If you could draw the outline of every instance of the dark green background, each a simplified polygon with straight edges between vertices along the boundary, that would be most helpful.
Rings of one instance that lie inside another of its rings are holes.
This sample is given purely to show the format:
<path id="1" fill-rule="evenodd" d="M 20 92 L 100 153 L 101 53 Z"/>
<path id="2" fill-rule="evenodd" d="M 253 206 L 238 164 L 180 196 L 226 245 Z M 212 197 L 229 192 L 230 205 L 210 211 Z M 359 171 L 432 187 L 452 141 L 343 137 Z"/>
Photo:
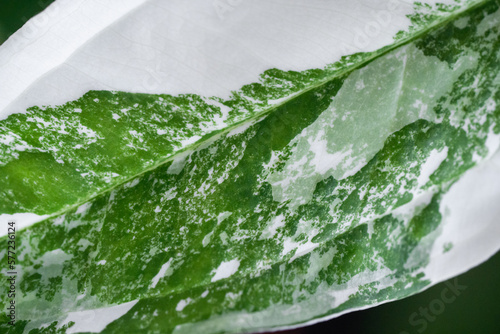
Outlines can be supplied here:
<path id="1" fill-rule="evenodd" d="M 45 9 L 54 0 L 0 0 L 0 44 L 2 44 L 6 39 L 23 25 L 30 18 Z"/>
<path id="2" fill-rule="evenodd" d="M 409 318 L 412 313 L 418 312 L 420 307 L 428 307 L 433 300 L 441 298 L 441 293 L 446 287 L 445 283 L 439 284 L 422 293 L 399 301 L 386 304 L 364 311 L 354 312 L 333 320 L 304 328 L 291 331 L 281 332 L 285 334 L 355 333 L 377 334 L 381 333 L 394 334 L 413 333 L 440 334 L 500 334 L 500 253 L 498 253 L 485 263 L 458 277 L 459 284 L 468 287 L 451 303 L 446 305 L 444 310 L 434 321 L 430 322 L 424 331 L 419 332 L 420 326 L 413 327 L 409 322 Z M 47 7 L 54 0 L 0 0 L 0 44 L 24 24 L 27 20 Z"/>

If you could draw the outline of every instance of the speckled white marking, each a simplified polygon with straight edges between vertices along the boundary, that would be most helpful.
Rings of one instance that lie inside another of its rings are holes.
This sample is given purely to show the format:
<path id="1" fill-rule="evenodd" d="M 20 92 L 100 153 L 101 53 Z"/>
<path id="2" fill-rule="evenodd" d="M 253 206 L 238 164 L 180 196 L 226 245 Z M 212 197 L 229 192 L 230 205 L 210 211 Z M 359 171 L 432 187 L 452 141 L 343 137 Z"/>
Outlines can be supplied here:
<path id="1" fill-rule="evenodd" d="M 70 322 L 74 322 L 75 324 L 65 332 L 68 334 L 83 332 L 97 333 L 102 331 L 107 325 L 127 313 L 139 300 L 135 300 L 130 302 L 104 308 L 90 310 L 70 312 L 66 318 L 61 322 L 60 326 L 66 325 Z"/>
<path id="2" fill-rule="evenodd" d="M 430 177 L 438 168 L 441 164 L 447 157 L 448 151 L 448 147 L 443 148 L 445 149 L 439 151 L 437 150 L 432 150 L 427 160 L 422 164 L 420 174 L 417 180 L 418 186 L 420 188 L 424 186 L 429 181 Z"/>
<path id="3" fill-rule="evenodd" d="M 153 277 L 152 282 L 150 286 L 151 288 L 155 288 L 158 283 L 160 279 L 164 277 L 170 273 L 169 269 L 170 269 L 172 262 L 173 258 L 171 258 L 164 264 L 163 264 L 160 270 L 157 275 Z"/>
<path id="4" fill-rule="evenodd" d="M 211 280 L 211 282 L 215 282 L 221 279 L 227 278 L 236 273 L 240 265 L 240 263 L 238 259 L 234 259 L 227 262 L 222 262 L 219 266 L 215 271 L 215 273 Z"/>

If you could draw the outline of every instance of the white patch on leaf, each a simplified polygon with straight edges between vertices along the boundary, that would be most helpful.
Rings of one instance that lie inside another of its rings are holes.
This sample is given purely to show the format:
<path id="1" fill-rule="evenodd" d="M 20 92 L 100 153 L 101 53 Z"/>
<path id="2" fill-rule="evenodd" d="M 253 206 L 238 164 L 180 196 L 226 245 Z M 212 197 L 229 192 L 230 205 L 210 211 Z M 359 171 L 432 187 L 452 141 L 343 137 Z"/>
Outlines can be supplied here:
<path id="1" fill-rule="evenodd" d="M 240 261 L 238 259 L 234 259 L 226 262 L 222 262 L 219 266 L 215 271 L 215 273 L 211 280 L 211 282 L 215 282 L 221 279 L 227 278 L 231 276 L 235 273 L 236 273 L 240 265 Z"/>

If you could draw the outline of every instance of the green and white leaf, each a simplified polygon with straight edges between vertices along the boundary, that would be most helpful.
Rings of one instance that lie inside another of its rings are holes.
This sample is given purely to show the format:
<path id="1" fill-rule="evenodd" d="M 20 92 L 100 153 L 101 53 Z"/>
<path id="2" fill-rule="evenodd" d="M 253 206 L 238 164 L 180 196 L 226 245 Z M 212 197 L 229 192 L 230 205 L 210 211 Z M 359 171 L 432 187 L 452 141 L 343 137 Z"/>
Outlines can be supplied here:
<path id="1" fill-rule="evenodd" d="M 500 152 L 500 52 L 500 1 L 401 2 L 397 1 L 248 1 L 244 2 L 59 0 L 33 19 L 0 47 L 0 218 L 4 227 L 11 220 L 26 228 L 17 232 L 18 285 L 16 299 L 18 322 L 12 327 L 5 312 L 0 327 L 8 333 L 241 333 L 299 326 L 408 296 L 479 264 L 500 249 Z M 0 286 L 2 312 L 7 309 L 7 286 Z M 7 247 L 0 249 L 1 263 L 7 263 Z M 7 270 L 2 267 L 0 278 L 6 282 Z"/>

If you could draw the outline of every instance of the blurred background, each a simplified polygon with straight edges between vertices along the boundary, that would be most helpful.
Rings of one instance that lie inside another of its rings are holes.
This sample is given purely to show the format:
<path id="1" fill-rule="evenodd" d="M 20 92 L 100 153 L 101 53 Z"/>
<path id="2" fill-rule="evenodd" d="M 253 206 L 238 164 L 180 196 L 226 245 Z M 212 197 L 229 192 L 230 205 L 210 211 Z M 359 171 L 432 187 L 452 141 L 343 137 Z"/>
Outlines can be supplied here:
<path id="1" fill-rule="evenodd" d="M 346 333 L 365 334 L 449 334 L 500 334 L 500 253 L 496 253 L 491 259 L 457 278 L 459 285 L 466 287 L 454 301 L 448 304 L 435 316 L 431 313 L 426 316 L 421 312 L 421 308 L 427 308 L 431 305 L 440 305 L 442 291 L 447 288 L 446 282 L 437 285 L 417 295 L 366 310 L 350 313 L 335 319 L 299 329 L 279 332 L 279 334 L 342 334 Z M 47 7 L 54 0 L 0 0 L 0 45 L 29 19 Z M 409 320 L 413 314 L 413 323 Z M 448 282 L 454 283 L 453 279 Z"/>
<path id="2" fill-rule="evenodd" d="M 28 21 L 29 19 L 43 10 L 55 0 L 0 0 L 0 45 L 12 34 Z"/>

